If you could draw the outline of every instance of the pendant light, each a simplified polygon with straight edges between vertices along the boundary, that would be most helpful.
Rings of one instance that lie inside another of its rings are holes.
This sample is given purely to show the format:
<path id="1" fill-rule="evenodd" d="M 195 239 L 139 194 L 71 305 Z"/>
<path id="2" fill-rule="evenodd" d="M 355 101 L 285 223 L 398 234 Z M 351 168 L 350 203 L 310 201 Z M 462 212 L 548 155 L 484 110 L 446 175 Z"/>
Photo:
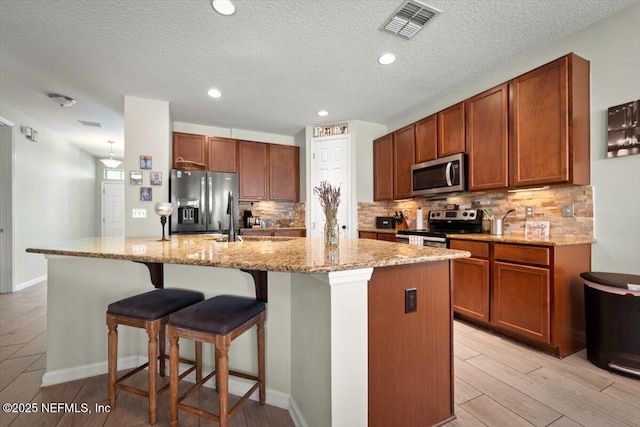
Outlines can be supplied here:
<path id="1" fill-rule="evenodd" d="M 116 142 L 112 141 L 107 141 L 110 145 L 110 158 L 106 159 L 100 159 L 100 163 L 101 161 L 106 167 L 110 168 L 114 168 L 119 166 L 122 162 L 117 160 L 113 160 L 113 153 L 112 149 L 113 145 Z"/>

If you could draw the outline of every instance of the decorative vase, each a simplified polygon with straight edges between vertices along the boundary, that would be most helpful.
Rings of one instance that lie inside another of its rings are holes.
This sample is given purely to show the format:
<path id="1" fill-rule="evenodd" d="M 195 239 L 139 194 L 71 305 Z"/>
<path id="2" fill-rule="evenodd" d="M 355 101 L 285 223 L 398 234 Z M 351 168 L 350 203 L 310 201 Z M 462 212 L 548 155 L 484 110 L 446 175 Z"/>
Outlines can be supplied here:
<path id="1" fill-rule="evenodd" d="M 324 230 L 324 237 L 325 247 L 339 247 L 339 228 L 337 219 L 337 215 L 333 214 L 326 215 L 326 220 Z"/>

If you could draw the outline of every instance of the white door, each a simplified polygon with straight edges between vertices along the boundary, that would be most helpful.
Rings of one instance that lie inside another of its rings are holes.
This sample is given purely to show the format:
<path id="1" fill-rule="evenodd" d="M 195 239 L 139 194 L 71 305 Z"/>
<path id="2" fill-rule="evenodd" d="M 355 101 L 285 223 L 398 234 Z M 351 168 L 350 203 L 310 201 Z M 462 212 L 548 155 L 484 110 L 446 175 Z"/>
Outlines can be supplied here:
<path id="1" fill-rule="evenodd" d="M 311 183 L 310 196 L 311 200 L 310 221 L 310 235 L 316 237 L 323 236 L 325 219 L 318 197 L 313 190 L 323 180 L 334 186 L 340 186 L 341 192 L 340 202 L 338 210 L 338 221 L 340 228 L 340 237 L 350 236 L 349 226 L 351 222 L 351 204 L 350 157 L 351 147 L 350 134 L 328 137 L 311 139 Z"/>
<path id="2" fill-rule="evenodd" d="M 124 181 L 103 181 L 102 186 L 102 237 L 123 237 L 125 224 L 124 191 Z"/>
<path id="3" fill-rule="evenodd" d="M 0 117 L 0 229 L 0 293 L 8 293 L 13 291 L 13 276 L 12 272 L 13 258 L 12 219 L 13 206 L 12 185 L 12 164 L 13 152 L 12 148 L 13 124 Z"/>

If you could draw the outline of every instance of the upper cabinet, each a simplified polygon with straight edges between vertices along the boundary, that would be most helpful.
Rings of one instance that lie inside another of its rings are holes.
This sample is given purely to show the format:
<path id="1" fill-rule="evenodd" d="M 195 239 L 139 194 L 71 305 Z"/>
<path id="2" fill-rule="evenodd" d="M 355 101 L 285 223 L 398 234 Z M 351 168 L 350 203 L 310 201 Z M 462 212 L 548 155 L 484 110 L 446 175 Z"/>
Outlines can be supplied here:
<path id="1" fill-rule="evenodd" d="M 207 147 L 208 151 L 207 158 L 207 170 L 212 171 L 233 173 L 237 172 L 237 141 L 232 139 L 217 137 L 207 137 Z"/>
<path id="2" fill-rule="evenodd" d="M 394 181 L 393 164 L 393 134 L 389 134 L 377 139 L 373 141 L 374 173 L 373 181 L 374 189 L 374 201 L 393 200 Z"/>
<path id="3" fill-rule="evenodd" d="M 206 146 L 207 136 L 202 135 L 174 132 L 173 137 L 173 168 L 177 167 L 176 163 L 178 158 L 182 158 L 184 160 L 204 164 L 206 164 Z"/>
<path id="4" fill-rule="evenodd" d="M 589 129 L 590 125 L 589 70 L 589 62 L 572 53 L 514 79 L 511 85 L 511 139 L 510 144 L 511 166 L 510 170 L 511 186 L 516 187 L 562 183 L 585 185 L 590 183 L 590 164 Z"/>
<path id="5" fill-rule="evenodd" d="M 249 200 L 253 201 L 268 200 L 269 182 L 268 166 L 269 144 L 257 142 L 245 141 L 238 141 L 238 153 L 239 193 L 239 200 Z"/>
<path id="6" fill-rule="evenodd" d="M 393 133 L 393 167 L 394 171 L 393 178 L 394 187 L 393 194 L 394 199 L 412 198 L 412 179 L 411 166 L 414 164 L 415 128 L 413 124 L 401 129 Z"/>
<path id="7" fill-rule="evenodd" d="M 296 202 L 299 200 L 299 147 L 271 144 L 269 147 L 269 196 L 270 200 Z"/>
<path id="8" fill-rule="evenodd" d="M 415 123 L 415 163 L 421 163 L 427 161 L 436 159 L 438 155 L 437 151 L 438 141 L 437 113 Z"/>
<path id="9" fill-rule="evenodd" d="M 438 158 L 444 157 L 450 155 L 465 152 L 465 114 L 464 101 L 437 113 L 438 121 Z"/>
<path id="10" fill-rule="evenodd" d="M 508 84 L 505 83 L 475 96 L 466 101 L 466 143 L 468 158 L 468 189 L 471 191 L 503 188 L 507 188 L 509 184 L 508 167 L 509 162 L 508 151 L 508 137 L 509 133 L 508 124 L 509 111 L 508 98 Z"/>

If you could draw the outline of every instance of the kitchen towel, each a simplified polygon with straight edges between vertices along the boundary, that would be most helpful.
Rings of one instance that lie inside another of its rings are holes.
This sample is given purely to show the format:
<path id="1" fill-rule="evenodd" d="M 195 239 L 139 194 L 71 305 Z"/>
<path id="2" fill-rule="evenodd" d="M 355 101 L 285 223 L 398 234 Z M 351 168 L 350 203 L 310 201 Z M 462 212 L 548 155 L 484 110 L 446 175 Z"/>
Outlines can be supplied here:
<path id="1" fill-rule="evenodd" d="M 421 246 L 423 245 L 422 238 L 421 236 L 416 236 L 410 235 L 409 238 L 409 243 L 413 245 Z"/>
<path id="2" fill-rule="evenodd" d="M 418 208 L 416 212 L 416 228 L 419 229 L 424 229 L 424 223 L 423 212 L 422 208 Z"/>

